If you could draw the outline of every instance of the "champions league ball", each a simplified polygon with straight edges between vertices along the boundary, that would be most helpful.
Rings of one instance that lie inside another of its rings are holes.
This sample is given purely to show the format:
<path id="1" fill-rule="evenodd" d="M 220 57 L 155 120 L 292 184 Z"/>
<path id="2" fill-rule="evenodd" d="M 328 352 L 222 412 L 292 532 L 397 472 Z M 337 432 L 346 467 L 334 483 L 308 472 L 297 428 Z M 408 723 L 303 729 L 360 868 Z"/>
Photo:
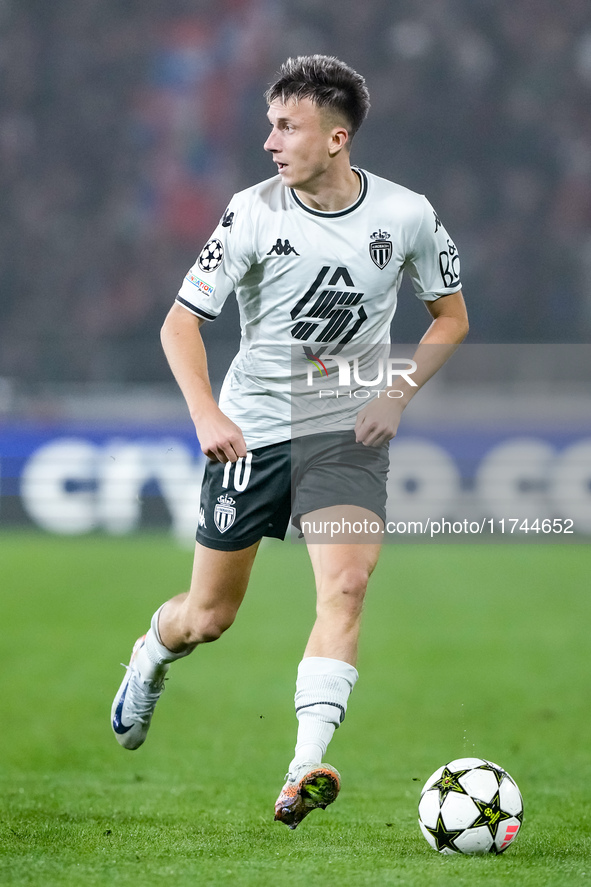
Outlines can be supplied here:
<path id="1" fill-rule="evenodd" d="M 478 758 L 460 758 L 439 768 L 427 781 L 422 791 L 419 806 L 419 826 L 428 843 L 436 850 L 443 854 L 501 854 L 513 842 L 520 829 L 523 818 L 523 803 L 519 789 L 509 774 L 495 763 Z"/>

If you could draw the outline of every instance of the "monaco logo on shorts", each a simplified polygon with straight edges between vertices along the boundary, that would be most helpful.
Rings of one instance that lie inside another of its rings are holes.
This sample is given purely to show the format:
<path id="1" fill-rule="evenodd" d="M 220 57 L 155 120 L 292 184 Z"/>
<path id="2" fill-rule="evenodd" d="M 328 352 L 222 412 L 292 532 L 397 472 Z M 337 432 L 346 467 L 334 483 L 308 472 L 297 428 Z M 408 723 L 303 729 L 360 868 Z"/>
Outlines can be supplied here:
<path id="1" fill-rule="evenodd" d="M 214 521 L 216 526 L 220 533 L 224 533 L 232 526 L 235 521 L 236 515 L 235 500 L 226 494 L 218 497 L 216 505 L 214 509 Z"/>

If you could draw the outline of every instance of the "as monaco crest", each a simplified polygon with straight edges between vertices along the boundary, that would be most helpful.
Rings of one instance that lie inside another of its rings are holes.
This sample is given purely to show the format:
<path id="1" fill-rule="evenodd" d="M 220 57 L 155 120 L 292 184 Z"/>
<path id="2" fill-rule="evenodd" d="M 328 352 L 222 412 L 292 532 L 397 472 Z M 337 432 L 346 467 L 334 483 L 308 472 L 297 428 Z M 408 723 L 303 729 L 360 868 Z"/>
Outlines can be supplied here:
<path id="1" fill-rule="evenodd" d="M 236 516 L 235 500 L 226 494 L 219 496 L 214 509 L 214 521 L 216 526 L 220 533 L 226 532 L 234 523 Z"/>
<path id="2" fill-rule="evenodd" d="M 371 257 L 374 263 L 381 269 L 385 268 L 392 256 L 392 245 L 389 232 L 383 232 L 381 229 L 371 234 L 372 239 L 369 245 L 369 249 Z"/>

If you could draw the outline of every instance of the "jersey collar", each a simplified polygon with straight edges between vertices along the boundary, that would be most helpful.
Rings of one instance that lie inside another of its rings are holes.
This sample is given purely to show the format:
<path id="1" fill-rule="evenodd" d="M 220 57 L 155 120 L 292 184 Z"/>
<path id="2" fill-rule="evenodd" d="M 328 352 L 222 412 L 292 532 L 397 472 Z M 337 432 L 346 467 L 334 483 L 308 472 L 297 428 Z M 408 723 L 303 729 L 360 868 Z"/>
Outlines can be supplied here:
<path id="1" fill-rule="evenodd" d="M 313 209 L 301 201 L 293 188 L 288 189 L 292 198 L 301 209 L 310 214 L 318 217 L 330 219 L 337 218 L 347 215 L 355 211 L 359 207 L 366 197 L 368 189 L 368 180 L 364 171 L 356 167 L 352 167 L 353 171 L 359 176 L 361 184 L 360 194 L 354 203 L 342 210 L 335 212 L 326 212 Z"/>

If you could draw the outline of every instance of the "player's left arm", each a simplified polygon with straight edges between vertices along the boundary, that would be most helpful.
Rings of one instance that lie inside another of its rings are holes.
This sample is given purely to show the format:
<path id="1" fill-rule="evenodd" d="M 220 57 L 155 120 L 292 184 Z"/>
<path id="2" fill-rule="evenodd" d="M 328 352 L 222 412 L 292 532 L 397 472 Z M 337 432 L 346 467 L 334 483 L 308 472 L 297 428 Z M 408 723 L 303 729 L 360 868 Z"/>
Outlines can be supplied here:
<path id="1" fill-rule="evenodd" d="M 373 400 L 359 412 L 355 428 L 356 440 L 368 446 L 378 446 L 392 439 L 396 435 L 403 410 L 421 387 L 440 369 L 465 338 L 469 327 L 466 308 L 461 290 L 425 304 L 433 319 L 413 356 L 418 369 L 408 374 L 415 384 L 411 385 L 407 378 L 402 377 L 390 390 L 397 392 L 396 397 L 389 397 L 386 390 L 382 396 Z"/>

